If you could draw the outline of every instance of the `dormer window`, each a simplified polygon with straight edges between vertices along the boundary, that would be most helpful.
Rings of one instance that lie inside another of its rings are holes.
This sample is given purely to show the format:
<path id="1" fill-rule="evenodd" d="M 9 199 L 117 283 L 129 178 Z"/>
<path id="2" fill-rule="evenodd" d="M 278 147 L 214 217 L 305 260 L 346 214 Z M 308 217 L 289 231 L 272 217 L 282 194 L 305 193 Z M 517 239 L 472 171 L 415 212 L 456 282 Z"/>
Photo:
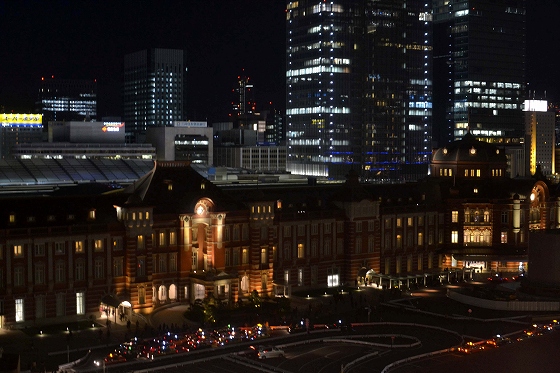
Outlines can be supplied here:
<path id="1" fill-rule="evenodd" d="M 95 209 L 90 209 L 88 215 L 88 219 L 93 220 L 97 219 L 96 218 L 96 213 Z"/>
<path id="2" fill-rule="evenodd" d="M 9 217 L 9 223 L 15 223 L 16 219 L 15 214 L 10 214 Z"/>
<path id="3" fill-rule="evenodd" d="M 470 150 L 470 154 L 473 155 L 477 154 L 476 153 L 476 150 L 473 146 Z"/>
<path id="4" fill-rule="evenodd" d="M 28 217 L 27 218 L 27 222 L 33 222 L 35 221 L 35 217 L 34 216 L 30 216 Z"/>
<path id="5" fill-rule="evenodd" d="M 447 148 L 443 148 L 443 154 L 446 155 L 447 155 L 448 151 Z"/>
<path id="6" fill-rule="evenodd" d="M 200 186 L 201 190 L 205 190 L 205 183 L 203 182 L 202 181 Z"/>
<path id="7" fill-rule="evenodd" d="M 55 221 L 55 215 L 49 215 L 47 218 L 47 220 L 51 222 L 54 221 Z"/>

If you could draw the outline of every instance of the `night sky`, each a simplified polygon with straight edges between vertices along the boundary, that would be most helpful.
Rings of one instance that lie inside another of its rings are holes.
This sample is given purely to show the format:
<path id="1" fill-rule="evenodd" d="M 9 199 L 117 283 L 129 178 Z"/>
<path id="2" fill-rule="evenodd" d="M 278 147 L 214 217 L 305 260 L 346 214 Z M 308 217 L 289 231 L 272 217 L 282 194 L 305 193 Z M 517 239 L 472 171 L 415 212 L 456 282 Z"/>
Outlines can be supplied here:
<path id="1" fill-rule="evenodd" d="M 42 76 L 59 78 L 96 79 L 98 83 L 98 116 L 122 116 L 122 65 L 125 54 L 148 48 L 169 48 L 184 49 L 187 54 L 187 119 L 218 121 L 229 111 L 237 76 L 243 72 L 252 78 L 258 107 L 270 101 L 279 109 L 285 109 L 285 0 L 147 0 L 135 1 L 99 0 L 0 0 L 0 111 L 33 112 L 38 84 Z M 527 0 L 527 60 L 529 88 L 542 94 L 546 89 L 549 100 L 560 100 L 560 71 L 558 67 L 560 40 L 557 17 L 560 12 L 560 0 Z"/>

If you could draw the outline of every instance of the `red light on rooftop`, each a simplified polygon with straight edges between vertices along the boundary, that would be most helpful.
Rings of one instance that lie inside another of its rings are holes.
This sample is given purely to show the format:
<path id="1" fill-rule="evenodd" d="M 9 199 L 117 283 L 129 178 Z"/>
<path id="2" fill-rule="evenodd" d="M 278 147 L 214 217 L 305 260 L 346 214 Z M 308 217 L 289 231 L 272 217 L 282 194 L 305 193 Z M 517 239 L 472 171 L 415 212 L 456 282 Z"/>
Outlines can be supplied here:
<path id="1" fill-rule="evenodd" d="M 54 79 L 54 75 L 52 75 L 51 78 Z"/>
<path id="2" fill-rule="evenodd" d="M 41 80 L 44 81 L 44 77 L 41 77 Z"/>

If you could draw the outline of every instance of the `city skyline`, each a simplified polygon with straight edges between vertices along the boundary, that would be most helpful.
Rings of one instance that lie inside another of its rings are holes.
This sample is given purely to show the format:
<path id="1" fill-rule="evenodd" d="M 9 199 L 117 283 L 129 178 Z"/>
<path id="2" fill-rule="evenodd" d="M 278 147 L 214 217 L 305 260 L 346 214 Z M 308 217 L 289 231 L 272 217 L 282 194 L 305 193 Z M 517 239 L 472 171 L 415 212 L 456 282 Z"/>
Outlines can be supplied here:
<path id="1" fill-rule="evenodd" d="M 0 54 L 3 67 L 0 71 L 0 105 L 7 111 L 22 109 L 32 105 L 36 98 L 34 88 L 43 76 L 65 79 L 96 79 L 99 87 L 99 117 L 122 115 L 122 67 L 125 54 L 148 48 L 176 48 L 185 50 L 187 69 L 187 118 L 195 120 L 220 120 L 215 115 L 228 112 L 231 101 L 231 92 L 242 69 L 253 80 L 258 106 L 270 101 L 278 108 L 285 109 L 285 2 L 276 0 L 253 1 L 145 1 L 132 10 L 126 4 L 88 1 L 76 3 L 59 0 L 46 1 L 27 0 L 12 2 L 2 0 L 0 6 L 2 35 L 9 35 Z M 554 68 L 560 36 L 554 30 L 554 17 L 560 9 L 560 5 L 551 0 L 532 1 L 527 8 L 527 89 L 554 102 L 560 100 L 560 73 Z"/>
<path id="2" fill-rule="evenodd" d="M 184 49 L 186 55 L 187 79 L 186 105 L 187 119 L 217 121 L 231 111 L 232 91 L 243 68 L 254 83 L 258 106 L 272 101 L 283 109 L 285 102 L 285 3 L 277 0 L 251 1 L 144 1 L 131 8 L 124 3 L 99 1 L 70 2 L 55 0 L 46 2 L 31 0 L 12 2 L 0 0 L 1 34 L 11 36 L 0 53 L 3 67 L 0 72 L 0 107 L 5 105 L 6 111 L 27 107 L 34 102 L 41 77 L 67 79 L 96 79 L 98 86 L 98 117 L 122 115 L 123 60 L 126 54 L 152 48 Z"/>

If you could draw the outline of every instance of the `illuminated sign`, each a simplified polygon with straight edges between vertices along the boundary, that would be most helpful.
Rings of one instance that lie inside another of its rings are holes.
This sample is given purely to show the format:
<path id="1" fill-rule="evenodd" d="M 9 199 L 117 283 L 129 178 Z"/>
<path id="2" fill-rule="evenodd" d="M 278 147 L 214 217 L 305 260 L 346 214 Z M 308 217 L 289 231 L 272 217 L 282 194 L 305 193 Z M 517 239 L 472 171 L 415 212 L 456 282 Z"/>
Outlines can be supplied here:
<path id="1" fill-rule="evenodd" d="M 120 128 L 124 127 L 125 123 L 123 122 L 103 122 L 103 127 L 101 128 L 103 132 L 119 132 L 120 130 Z"/>
<path id="2" fill-rule="evenodd" d="M 33 124 L 38 125 L 36 124 L 42 125 L 42 114 L 21 114 L 5 113 L 0 115 L 0 121 L 2 124 L 4 126 L 12 124 Z"/>

